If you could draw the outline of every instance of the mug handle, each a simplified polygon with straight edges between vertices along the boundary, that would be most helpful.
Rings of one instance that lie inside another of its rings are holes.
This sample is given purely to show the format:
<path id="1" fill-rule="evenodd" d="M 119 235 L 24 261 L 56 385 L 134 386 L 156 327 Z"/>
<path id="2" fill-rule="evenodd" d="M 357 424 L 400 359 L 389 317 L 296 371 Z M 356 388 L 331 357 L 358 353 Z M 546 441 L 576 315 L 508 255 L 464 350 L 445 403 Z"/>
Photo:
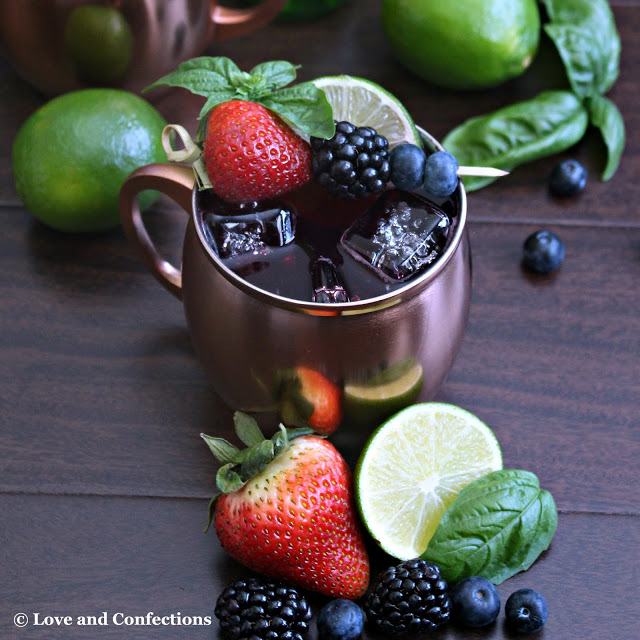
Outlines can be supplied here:
<path id="1" fill-rule="evenodd" d="M 266 25 L 277 16 L 284 6 L 287 0 L 265 0 L 258 6 L 246 9 L 236 9 L 220 6 L 217 2 L 211 0 L 211 19 L 214 25 L 213 39 L 218 42 L 247 34 Z"/>
<path id="2" fill-rule="evenodd" d="M 143 222 L 137 196 L 140 191 L 151 189 L 160 191 L 171 198 L 187 212 L 192 210 L 192 194 L 195 183 L 195 176 L 191 166 L 156 163 L 141 167 L 132 172 L 121 187 L 119 198 L 119 207 L 122 226 L 131 245 L 137 249 L 146 265 L 159 282 L 177 298 L 182 300 L 182 272 L 161 257 L 151 239 Z"/>

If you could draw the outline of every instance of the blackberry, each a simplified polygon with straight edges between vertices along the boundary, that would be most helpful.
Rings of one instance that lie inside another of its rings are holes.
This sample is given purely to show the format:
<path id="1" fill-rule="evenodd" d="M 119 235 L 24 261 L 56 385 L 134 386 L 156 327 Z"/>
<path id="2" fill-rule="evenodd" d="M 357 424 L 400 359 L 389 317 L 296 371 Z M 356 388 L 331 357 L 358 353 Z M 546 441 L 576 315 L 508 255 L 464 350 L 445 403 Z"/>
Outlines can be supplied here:
<path id="1" fill-rule="evenodd" d="M 216 602 L 215 615 L 219 620 L 223 635 L 231 640 L 242 640 L 251 638 L 251 640 L 301 640 L 309 628 L 312 612 L 306 600 L 294 589 L 276 582 L 264 581 L 254 578 L 233 582 L 224 589 Z"/>
<path id="2" fill-rule="evenodd" d="M 384 191 L 390 178 L 390 173 L 388 140 L 371 127 L 358 127 L 346 121 L 336 122 L 336 132 L 332 138 L 324 139 L 312 137 L 310 141 L 312 152 L 312 170 L 319 183 L 332 195 L 345 199 L 363 198 Z"/>
<path id="3" fill-rule="evenodd" d="M 367 622 L 376 631 L 388 636 L 399 636 L 429 633 L 450 620 L 451 604 L 447 591 L 447 583 L 442 579 L 439 568 L 434 564 L 418 558 L 389 567 L 378 576 L 366 597 L 363 607 L 367 617 Z"/>

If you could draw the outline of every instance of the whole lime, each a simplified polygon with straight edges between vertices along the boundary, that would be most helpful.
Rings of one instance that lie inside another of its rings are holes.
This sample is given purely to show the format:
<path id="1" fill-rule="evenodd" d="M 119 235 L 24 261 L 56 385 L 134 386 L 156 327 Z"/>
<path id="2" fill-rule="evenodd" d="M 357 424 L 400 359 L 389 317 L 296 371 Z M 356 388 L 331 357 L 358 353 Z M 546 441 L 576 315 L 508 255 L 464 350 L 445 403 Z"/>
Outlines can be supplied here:
<path id="1" fill-rule="evenodd" d="M 537 51 L 540 35 L 540 15 L 536 0 L 383 0 L 381 14 L 383 29 L 393 51 L 399 61 L 411 71 L 431 83 L 452 89 L 478 89 L 496 86 L 523 73 L 531 63 Z"/>
<path id="2" fill-rule="evenodd" d="M 100 86 L 117 83 L 125 76 L 130 64 L 133 45 L 133 37 L 130 26 L 121 12 L 115 7 L 95 5 L 81 5 L 72 10 L 65 25 L 64 40 L 66 48 L 75 66 L 78 79 L 87 83 Z"/>
<path id="3" fill-rule="evenodd" d="M 161 134 L 166 122 L 160 113 L 145 100 L 132 93 L 113 89 L 88 89 L 64 94 L 46 103 L 28 118 L 19 131 L 13 145 L 12 166 L 17 192 L 26 207 L 38 220 L 58 230 L 70 232 L 100 231 L 119 225 L 118 197 L 121 186 L 131 171 L 143 165 L 167 160 L 161 142 Z M 158 194 L 144 191 L 139 198 L 142 209 L 149 206 Z"/>

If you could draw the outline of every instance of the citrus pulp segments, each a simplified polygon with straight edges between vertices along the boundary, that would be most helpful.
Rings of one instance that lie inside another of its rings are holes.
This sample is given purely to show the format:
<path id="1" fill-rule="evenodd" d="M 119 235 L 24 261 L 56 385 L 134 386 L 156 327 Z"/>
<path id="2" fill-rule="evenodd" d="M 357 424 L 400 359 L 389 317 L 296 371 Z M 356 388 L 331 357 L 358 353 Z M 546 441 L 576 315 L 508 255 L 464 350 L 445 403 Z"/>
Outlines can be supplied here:
<path id="1" fill-rule="evenodd" d="M 391 148 L 402 142 L 409 142 L 421 146 L 420 138 L 413 121 L 407 110 L 397 98 L 376 83 L 352 76 L 343 75 L 323 77 L 313 80 L 314 84 L 325 92 L 326 97 L 333 109 L 335 121 L 345 120 L 357 126 L 370 126 L 387 139 Z"/>
<path id="2" fill-rule="evenodd" d="M 454 500 L 462 488 L 474 480 L 502 467 L 502 458 L 499 444 L 490 429 L 475 416 L 456 406 L 439 403 L 424 403 L 411 406 L 394 415 L 375 432 L 362 453 L 356 472 L 356 487 L 358 506 L 365 525 L 384 551 L 402 560 L 418 557 L 424 552 L 446 509 Z"/>

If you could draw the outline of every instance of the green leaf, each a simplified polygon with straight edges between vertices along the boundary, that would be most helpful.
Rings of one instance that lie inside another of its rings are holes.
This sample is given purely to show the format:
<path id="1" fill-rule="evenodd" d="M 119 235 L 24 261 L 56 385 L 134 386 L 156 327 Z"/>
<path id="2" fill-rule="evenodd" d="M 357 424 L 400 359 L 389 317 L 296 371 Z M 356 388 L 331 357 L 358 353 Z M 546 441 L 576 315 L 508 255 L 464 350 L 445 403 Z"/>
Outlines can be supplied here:
<path id="1" fill-rule="evenodd" d="M 230 59 L 223 57 L 198 57 L 183 62 L 172 72 L 162 77 L 151 85 L 144 89 L 145 92 L 157 86 L 168 86 L 184 88 L 195 94 L 207 97 L 212 94 L 226 91 L 230 91 L 235 95 L 235 86 L 244 75 Z"/>
<path id="2" fill-rule="evenodd" d="M 624 121 L 618 107 L 609 99 L 602 96 L 595 96 L 589 103 L 591 123 L 600 130 L 607 149 L 607 162 L 601 177 L 603 181 L 609 180 L 617 170 L 624 149 L 626 136 Z"/>
<path id="3" fill-rule="evenodd" d="M 331 138 L 335 131 L 335 124 L 333 118 L 333 111 L 323 91 L 310 82 L 306 82 L 282 89 L 260 100 L 261 104 L 278 114 L 282 118 L 302 134 L 322 138 Z"/>
<path id="4" fill-rule="evenodd" d="M 253 76 L 258 75 L 264 78 L 271 92 L 286 86 L 295 80 L 299 66 L 294 65 L 286 61 L 279 60 L 262 63 L 253 68 L 249 73 Z"/>
<path id="5" fill-rule="evenodd" d="M 563 61 L 571 87 L 582 98 L 603 94 L 612 87 L 618 76 L 621 45 L 613 14 L 607 0 L 543 0 L 550 20 L 544 27 L 545 31 L 554 43 Z"/>
<path id="6" fill-rule="evenodd" d="M 549 492 L 540 489 L 538 480 L 534 474 L 520 470 L 501 470 L 489 474 L 465 487 L 444 514 L 438 527 L 423 556 L 438 565 L 447 581 L 454 582 L 471 575 L 478 575 L 498 584 L 519 572 L 527 570 L 544 550 L 548 548 L 557 526 L 557 512 L 554 500 Z"/>
<path id="7" fill-rule="evenodd" d="M 261 444 L 255 446 L 250 449 L 250 454 L 245 457 L 240 468 L 240 476 L 246 481 L 261 473 L 274 458 L 274 443 L 270 440 L 263 440 Z"/>
<path id="8" fill-rule="evenodd" d="M 208 517 L 207 524 L 204 530 L 204 533 L 207 533 L 214 519 L 215 513 L 215 506 L 219 497 L 219 493 L 211 499 L 208 506 Z"/>
<path id="9" fill-rule="evenodd" d="M 251 447 L 261 445 L 265 440 L 264 436 L 261 431 L 256 420 L 248 414 L 237 410 L 234 414 L 234 425 L 235 431 L 238 437 L 247 447 Z"/>
<path id="10" fill-rule="evenodd" d="M 236 462 L 241 451 L 236 447 L 222 438 L 214 437 L 201 433 L 200 435 L 207 444 L 213 454 L 220 463 L 225 464 Z"/>
<path id="11" fill-rule="evenodd" d="M 460 165 L 485 166 L 511 171 L 517 166 L 565 150 L 579 141 L 585 133 L 588 123 L 588 114 L 581 102 L 571 91 L 546 91 L 532 99 L 505 107 L 493 113 L 469 119 L 449 133 L 442 142 L 444 148 L 455 156 Z M 495 178 L 466 177 L 463 182 L 467 191 L 477 190 L 493 182 Z"/>
<path id="12" fill-rule="evenodd" d="M 221 492 L 225 494 L 232 493 L 242 488 L 246 482 L 235 470 L 236 465 L 232 463 L 220 467 L 216 475 L 216 485 Z"/>

